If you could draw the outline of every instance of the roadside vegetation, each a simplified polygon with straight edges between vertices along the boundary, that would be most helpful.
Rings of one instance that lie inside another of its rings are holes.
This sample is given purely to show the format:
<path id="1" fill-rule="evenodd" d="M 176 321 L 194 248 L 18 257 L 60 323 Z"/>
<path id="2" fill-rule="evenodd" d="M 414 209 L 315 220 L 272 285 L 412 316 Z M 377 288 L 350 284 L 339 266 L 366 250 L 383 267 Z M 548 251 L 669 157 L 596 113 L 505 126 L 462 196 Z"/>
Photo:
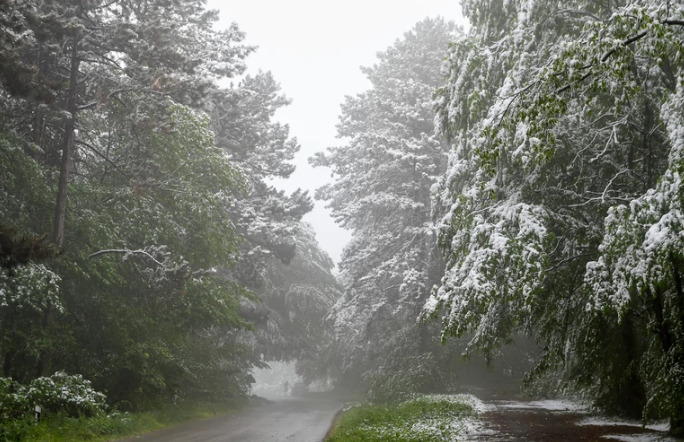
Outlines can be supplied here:
<path id="1" fill-rule="evenodd" d="M 178 404 L 169 404 L 153 410 L 141 412 L 127 412 L 115 411 L 108 413 L 101 412 L 92 416 L 71 416 L 64 412 L 46 415 L 37 423 L 32 415 L 27 415 L 17 419 L 3 421 L 0 425 L 0 441 L 38 440 L 46 442 L 63 442 L 76 440 L 87 441 L 106 441 L 149 432 L 194 420 L 203 419 L 226 413 L 247 406 L 251 403 L 249 399 L 242 398 L 218 402 L 190 402 Z"/>
<path id="2" fill-rule="evenodd" d="M 469 396 L 461 395 L 431 395 L 421 396 L 397 404 L 366 404 L 349 409 L 340 416 L 326 442 L 381 441 L 396 441 L 401 442 L 416 441 L 443 441 L 454 440 L 464 435 L 469 422 L 476 414 L 475 399 Z"/>

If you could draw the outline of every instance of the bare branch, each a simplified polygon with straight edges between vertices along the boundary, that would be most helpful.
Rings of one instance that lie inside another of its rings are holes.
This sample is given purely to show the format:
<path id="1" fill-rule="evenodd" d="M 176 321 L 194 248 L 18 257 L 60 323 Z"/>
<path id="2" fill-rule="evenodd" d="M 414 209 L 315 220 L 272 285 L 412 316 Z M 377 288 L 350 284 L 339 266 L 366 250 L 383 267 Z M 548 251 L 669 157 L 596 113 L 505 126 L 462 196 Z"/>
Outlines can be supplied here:
<path id="1" fill-rule="evenodd" d="M 85 147 L 86 147 L 98 156 L 105 160 L 121 173 L 126 176 L 131 176 L 125 172 L 121 167 L 105 155 L 100 152 L 93 146 L 86 142 L 80 140 L 76 140 L 76 143 Z"/>
<path id="2" fill-rule="evenodd" d="M 161 267 L 165 267 L 165 264 L 159 261 L 153 256 L 151 254 L 144 250 L 117 249 L 105 249 L 88 255 L 88 258 L 94 258 L 106 254 L 113 254 L 136 255 L 141 255 L 148 258 L 156 264 Z"/>
<path id="3" fill-rule="evenodd" d="M 122 88 L 111 92 L 106 96 L 109 98 L 115 97 L 117 95 L 123 92 L 126 92 L 136 90 L 135 88 Z M 85 110 L 92 108 L 99 104 L 100 103 L 99 99 L 89 103 L 78 107 L 78 111 Z"/>
<path id="4" fill-rule="evenodd" d="M 596 256 L 595 252 L 590 253 L 584 253 L 569 257 L 565 259 L 559 261 L 548 269 L 547 272 L 552 272 L 558 269 L 563 266 L 569 262 L 579 259 L 592 258 Z"/>
<path id="5" fill-rule="evenodd" d="M 629 173 L 631 171 L 628 169 L 624 169 L 613 176 L 613 177 L 607 185 L 604 190 L 601 199 L 602 202 L 605 203 L 607 194 L 614 181 L 621 175 L 625 173 Z"/>

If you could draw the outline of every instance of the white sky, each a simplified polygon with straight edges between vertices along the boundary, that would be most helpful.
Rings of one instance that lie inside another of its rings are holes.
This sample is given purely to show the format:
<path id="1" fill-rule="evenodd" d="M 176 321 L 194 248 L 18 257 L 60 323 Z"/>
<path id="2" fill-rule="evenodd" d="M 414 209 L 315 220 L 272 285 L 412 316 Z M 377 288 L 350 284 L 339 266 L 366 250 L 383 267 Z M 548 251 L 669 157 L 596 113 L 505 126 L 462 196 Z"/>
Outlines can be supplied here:
<path id="1" fill-rule="evenodd" d="M 259 46 L 257 51 L 247 59 L 248 72 L 270 71 L 281 85 L 283 93 L 293 100 L 292 104 L 278 113 L 276 119 L 290 125 L 290 134 L 298 139 L 301 149 L 295 160 L 297 168 L 291 179 L 277 185 L 287 191 L 303 188 L 313 194 L 317 188 L 331 180 L 330 170 L 323 168 L 310 168 L 306 158 L 337 143 L 336 130 L 341 103 L 346 95 L 354 95 L 369 88 L 370 84 L 360 71 L 359 66 L 371 66 L 377 61 L 375 53 L 385 50 L 423 18 L 440 16 L 464 25 L 458 0 L 355 0 L 333 1 L 311 0 L 208 0 L 208 7 L 221 11 L 221 27 L 235 21 L 246 36 L 246 44 Z M 337 264 L 343 248 L 350 239 L 350 233 L 338 227 L 324 207 L 325 202 L 317 201 L 315 210 L 304 218 L 314 226 L 319 242 Z"/>

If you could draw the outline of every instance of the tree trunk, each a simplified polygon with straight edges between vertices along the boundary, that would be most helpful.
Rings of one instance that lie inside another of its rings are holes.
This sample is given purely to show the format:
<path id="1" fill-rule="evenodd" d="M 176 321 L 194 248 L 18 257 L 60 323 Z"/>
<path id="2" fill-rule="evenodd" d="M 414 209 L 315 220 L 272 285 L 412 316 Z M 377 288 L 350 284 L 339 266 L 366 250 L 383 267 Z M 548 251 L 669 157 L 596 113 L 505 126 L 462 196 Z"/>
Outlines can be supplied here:
<path id="1" fill-rule="evenodd" d="M 80 62 L 78 55 L 78 49 L 80 38 L 75 35 L 71 51 L 70 76 L 66 110 L 71 115 L 65 125 L 64 137 L 56 203 L 55 208 L 53 230 L 53 241 L 59 248 L 63 247 L 67 204 L 67 191 L 74 147 L 77 109 L 77 91 Z"/>
<path id="2" fill-rule="evenodd" d="M 670 252 L 670 259 L 674 278 L 675 294 L 677 301 L 675 304 L 679 311 L 675 318 L 679 323 L 675 325 L 676 330 L 684 330 L 684 284 L 681 272 L 682 266 L 682 262 L 681 255 Z M 679 384 L 674 386 L 672 410 L 670 418 L 670 432 L 673 436 L 684 437 L 684 394 L 684 390 Z M 675 361 L 671 370 L 680 370 L 684 365 L 684 353 L 679 345 L 676 348 L 677 353 L 674 357 Z M 680 340 L 682 334 L 677 334 L 674 339 Z"/>
<path id="3" fill-rule="evenodd" d="M 684 437 L 684 403 L 680 403 L 676 405 L 670 418 L 670 435 L 678 437 Z"/>
<path id="4" fill-rule="evenodd" d="M 33 143 L 42 148 L 43 146 L 43 142 L 45 118 L 44 112 L 41 108 L 41 104 L 37 103 L 34 106 L 33 130 L 32 133 Z M 39 48 L 37 64 L 38 66 L 38 77 L 42 79 L 45 74 L 45 61 L 43 60 L 44 54 L 43 44 Z M 27 152 L 34 160 L 38 160 L 39 156 L 36 149 L 32 148 Z"/>
<path id="5" fill-rule="evenodd" d="M 2 377 L 12 377 L 12 363 L 14 356 L 16 352 L 15 350 L 8 350 L 4 353 L 3 362 L 3 366 Z"/>

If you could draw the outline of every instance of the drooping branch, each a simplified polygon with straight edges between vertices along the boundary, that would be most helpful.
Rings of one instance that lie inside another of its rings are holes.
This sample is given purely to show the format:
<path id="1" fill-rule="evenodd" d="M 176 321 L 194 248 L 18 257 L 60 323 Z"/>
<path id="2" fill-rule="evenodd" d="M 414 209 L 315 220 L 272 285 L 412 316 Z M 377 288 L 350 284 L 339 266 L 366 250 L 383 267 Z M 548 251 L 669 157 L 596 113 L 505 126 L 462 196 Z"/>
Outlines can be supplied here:
<path id="1" fill-rule="evenodd" d="M 558 13 L 560 15 L 569 15 L 581 17 L 589 17 L 594 20 L 597 21 L 601 21 L 601 19 L 595 15 L 587 11 L 581 10 L 574 10 L 566 9 L 564 10 L 559 10 Z"/>
<path id="2" fill-rule="evenodd" d="M 626 47 L 631 44 L 645 37 L 648 33 L 646 30 L 640 33 L 621 42 L 618 46 L 603 54 L 600 59 L 600 63 L 606 62 L 618 49 L 618 47 Z M 590 70 L 596 65 L 592 64 L 584 67 L 589 69 L 591 69 L 576 82 L 578 83 L 582 83 L 594 73 Z M 573 83 L 570 83 L 556 90 L 556 94 L 560 94 L 565 91 L 569 89 L 573 86 Z"/>

